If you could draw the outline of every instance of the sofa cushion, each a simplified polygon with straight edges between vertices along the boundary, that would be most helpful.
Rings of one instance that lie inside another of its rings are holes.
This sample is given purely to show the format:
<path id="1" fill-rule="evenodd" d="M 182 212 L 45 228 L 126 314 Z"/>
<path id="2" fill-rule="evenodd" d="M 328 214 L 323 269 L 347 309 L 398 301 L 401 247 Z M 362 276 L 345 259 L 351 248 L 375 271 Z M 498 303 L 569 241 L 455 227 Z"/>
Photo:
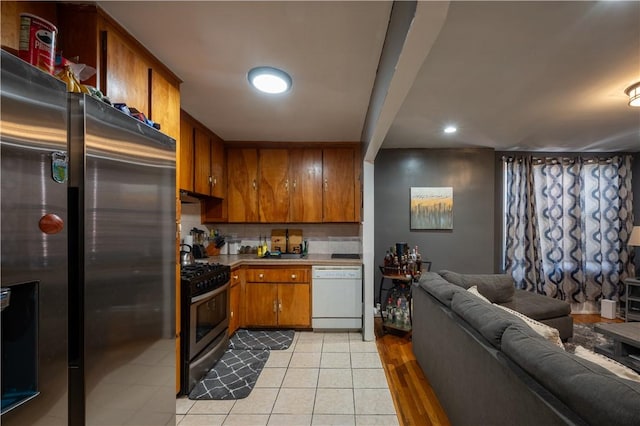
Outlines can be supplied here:
<path id="1" fill-rule="evenodd" d="M 500 304 L 506 307 L 521 313 L 537 321 L 569 315 L 571 312 L 571 308 L 569 303 L 543 295 L 516 288 L 513 298 L 510 302 Z"/>
<path id="2" fill-rule="evenodd" d="M 468 323 L 495 347 L 499 349 L 501 345 L 501 341 L 504 330 L 516 321 L 521 321 L 503 310 L 491 304 L 485 302 L 476 296 L 466 291 L 462 291 L 454 293 L 451 303 L 451 309 Z"/>
<path id="3" fill-rule="evenodd" d="M 612 425 L 637 425 L 640 417 L 640 383 L 623 379 L 596 365 L 563 350 L 538 336 L 531 336 L 532 331 L 523 324 L 509 326 L 504 332 L 501 344 L 502 352 L 527 372 L 554 395 L 591 424 Z"/>
<path id="4" fill-rule="evenodd" d="M 631 369 L 616 361 L 603 355 L 596 353 L 578 345 L 575 349 L 574 354 L 579 357 L 585 359 L 603 367 L 620 377 L 638 382 L 640 382 L 640 375 Z"/>
<path id="5" fill-rule="evenodd" d="M 453 294 L 457 291 L 464 291 L 464 290 L 452 285 L 435 272 L 426 272 L 421 275 L 418 285 L 446 306 L 450 307 Z"/>
<path id="6" fill-rule="evenodd" d="M 521 319 L 539 335 L 547 340 L 563 349 L 565 348 L 560 338 L 558 330 L 554 328 L 533 319 L 532 319 L 521 313 L 510 309 L 506 307 L 496 304 L 496 306 L 517 317 Z"/>
<path id="7" fill-rule="evenodd" d="M 442 270 L 437 273 L 441 276 L 447 281 L 458 286 L 468 289 L 470 286 L 466 282 L 461 274 L 452 271 L 446 270 Z"/>
<path id="8" fill-rule="evenodd" d="M 512 300 L 515 289 L 513 279 L 508 274 L 459 274 L 448 270 L 444 270 L 439 272 L 447 281 L 467 289 L 473 286 L 477 286 L 479 292 L 493 303 L 506 303 Z"/>

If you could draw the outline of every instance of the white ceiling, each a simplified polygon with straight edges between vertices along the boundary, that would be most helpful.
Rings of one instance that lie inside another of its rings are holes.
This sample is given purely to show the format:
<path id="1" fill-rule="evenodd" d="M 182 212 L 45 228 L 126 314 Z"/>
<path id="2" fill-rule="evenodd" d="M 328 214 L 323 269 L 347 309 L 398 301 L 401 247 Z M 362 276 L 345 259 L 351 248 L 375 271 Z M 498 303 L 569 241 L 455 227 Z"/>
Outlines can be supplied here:
<path id="1" fill-rule="evenodd" d="M 415 81 L 402 81 L 409 94 L 395 88 L 403 85 L 391 84 L 382 99 L 398 99 L 387 112 L 391 124 L 383 126 L 382 148 L 423 148 L 488 147 L 500 150 L 591 151 L 640 151 L 640 108 L 629 108 L 623 89 L 640 79 L 640 1 L 564 2 L 438 2 L 444 12 L 427 20 L 415 19 L 409 30 L 415 40 L 406 43 L 400 55 L 419 59 L 412 62 L 399 60 L 395 69 L 396 80 L 415 75 Z M 384 1 L 224 2 L 107 2 L 98 3 L 184 81 L 181 87 L 182 108 L 227 141 L 360 141 L 393 3 Z M 279 67 L 290 73 L 294 81 L 292 91 L 275 97 L 257 94 L 247 83 L 246 72 L 259 64 Z M 442 127 L 453 122 L 460 128 L 456 134 L 444 136 Z M 416 17 L 421 10 L 426 14 L 436 6 L 435 2 L 418 3 Z M 421 43 L 419 37 L 440 27 L 440 31 Z"/>

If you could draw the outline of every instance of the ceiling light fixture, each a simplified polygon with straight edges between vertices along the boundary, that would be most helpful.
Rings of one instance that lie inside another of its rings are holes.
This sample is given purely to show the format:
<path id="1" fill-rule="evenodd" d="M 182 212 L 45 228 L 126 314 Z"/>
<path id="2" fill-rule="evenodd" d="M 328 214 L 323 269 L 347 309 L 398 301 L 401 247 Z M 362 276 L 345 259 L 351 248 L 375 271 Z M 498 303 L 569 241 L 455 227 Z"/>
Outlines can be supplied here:
<path id="1" fill-rule="evenodd" d="M 629 96 L 629 106 L 636 107 L 640 107 L 640 82 L 638 82 L 630 86 L 625 90 L 625 94 Z"/>
<path id="2" fill-rule="evenodd" d="M 292 79 L 287 73 L 279 69 L 271 67 L 257 67 L 252 69 L 248 73 L 248 79 L 252 86 L 262 92 L 270 94 L 278 94 L 288 91 L 292 85 Z"/>
<path id="3" fill-rule="evenodd" d="M 451 125 L 444 128 L 444 132 L 449 134 L 457 132 L 457 128 L 454 126 Z"/>

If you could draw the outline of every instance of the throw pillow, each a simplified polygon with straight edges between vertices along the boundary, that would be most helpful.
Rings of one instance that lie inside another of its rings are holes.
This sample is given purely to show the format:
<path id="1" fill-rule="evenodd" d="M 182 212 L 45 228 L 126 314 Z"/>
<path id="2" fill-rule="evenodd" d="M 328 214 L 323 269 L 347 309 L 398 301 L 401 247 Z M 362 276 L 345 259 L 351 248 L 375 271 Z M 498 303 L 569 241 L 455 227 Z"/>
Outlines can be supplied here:
<path id="1" fill-rule="evenodd" d="M 631 369 L 616 361 L 603 355 L 593 352 L 581 346 L 576 346 L 574 354 L 579 357 L 592 362 L 608 370 L 614 374 L 622 378 L 638 382 L 640 382 L 640 375 Z"/>
<path id="2" fill-rule="evenodd" d="M 564 349 L 564 346 L 559 336 L 559 331 L 556 329 L 533 319 L 521 313 L 500 305 L 494 303 L 494 305 L 499 307 L 504 310 L 516 316 L 521 319 L 535 331 L 544 338 L 549 341 Z"/>
<path id="3" fill-rule="evenodd" d="M 473 286 L 469 288 L 468 287 L 467 291 L 472 294 L 478 297 L 482 300 L 488 303 L 492 303 L 478 291 L 477 286 Z"/>

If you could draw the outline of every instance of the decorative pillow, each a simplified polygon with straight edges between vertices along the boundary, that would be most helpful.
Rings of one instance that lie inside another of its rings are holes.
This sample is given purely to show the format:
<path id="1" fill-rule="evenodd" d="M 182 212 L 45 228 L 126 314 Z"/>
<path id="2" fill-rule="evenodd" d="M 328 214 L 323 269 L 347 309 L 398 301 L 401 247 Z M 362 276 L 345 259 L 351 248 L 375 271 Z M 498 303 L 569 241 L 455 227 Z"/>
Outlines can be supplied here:
<path id="1" fill-rule="evenodd" d="M 472 294 L 478 297 L 482 300 L 488 303 L 492 303 L 478 291 L 477 286 L 473 286 L 469 288 L 468 287 L 467 291 Z"/>
<path id="2" fill-rule="evenodd" d="M 581 346 L 576 346 L 574 354 L 579 357 L 592 362 L 608 370 L 614 374 L 622 378 L 638 382 L 640 382 L 640 375 L 631 369 L 616 361 L 603 355 L 593 352 Z"/>
<path id="3" fill-rule="evenodd" d="M 521 319 L 535 331 L 544 338 L 549 341 L 564 349 L 564 346 L 559 336 L 559 332 L 557 329 L 537 321 L 521 313 L 500 305 L 494 303 L 494 305 L 499 307 L 504 310 L 516 316 Z"/>

